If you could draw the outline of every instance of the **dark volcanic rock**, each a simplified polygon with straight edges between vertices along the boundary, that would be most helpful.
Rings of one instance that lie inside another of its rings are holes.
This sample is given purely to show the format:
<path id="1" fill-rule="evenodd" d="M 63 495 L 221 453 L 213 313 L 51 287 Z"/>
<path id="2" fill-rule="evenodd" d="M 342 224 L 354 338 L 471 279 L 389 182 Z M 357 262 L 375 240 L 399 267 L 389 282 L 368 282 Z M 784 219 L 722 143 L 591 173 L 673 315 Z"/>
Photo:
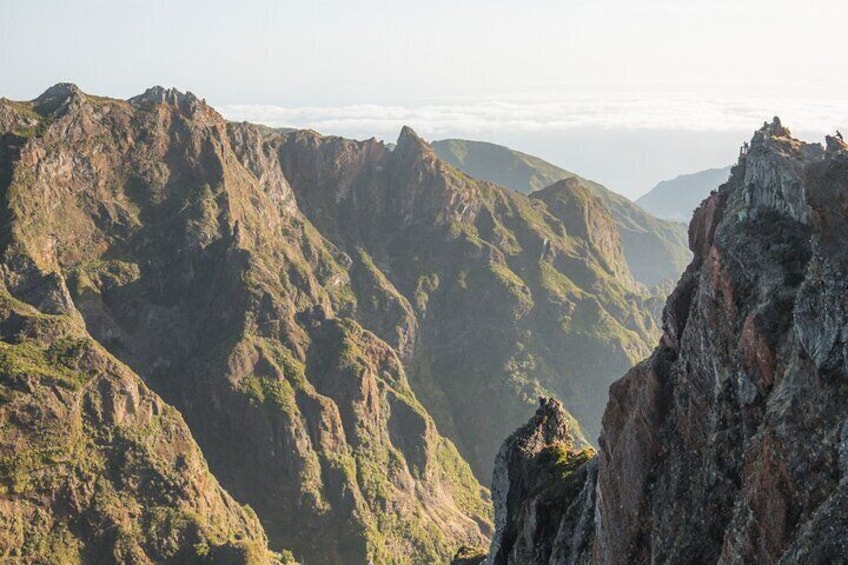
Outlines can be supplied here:
<path id="1" fill-rule="evenodd" d="M 822 501 L 821 494 L 835 489 L 828 461 L 836 461 L 828 446 L 828 423 L 846 410 L 835 400 L 841 395 L 824 383 L 810 365 L 801 340 L 799 309 L 803 307 L 803 290 L 812 272 L 818 230 L 809 223 L 811 211 L 805 193 L 819 184 L 806 175 L 823 165 L 821 148 L 793 140 L 777 120 L 757 132 L 726 185 L 701 205 L 689 229 L 695 259 L 666 307 L 665 337 L 652 359 L 636 368 L 611 389 L 611 399 L 604 419 L 598 480 L 600 522 L 597 537 L 599 554 L 603 562 L 668 560 L 676 562 L 697 554 L 702 562 L 734 560 L 776 561 Z"/>

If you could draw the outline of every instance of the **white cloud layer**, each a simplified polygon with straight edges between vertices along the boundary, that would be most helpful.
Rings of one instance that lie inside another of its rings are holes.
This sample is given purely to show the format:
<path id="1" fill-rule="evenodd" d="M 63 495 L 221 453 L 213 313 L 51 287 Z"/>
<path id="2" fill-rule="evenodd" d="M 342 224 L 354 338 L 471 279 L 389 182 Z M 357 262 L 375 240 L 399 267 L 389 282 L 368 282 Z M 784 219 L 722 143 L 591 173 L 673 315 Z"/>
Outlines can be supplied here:
<path id="1" fill-rule="evenodd" d="M 574 97 L 561 101 L 538 101 L 515 99 L 507 101 L 462 101 L 451 103 L 436 103 L 413 106 L 362 104 L 358 105 L 285 107 L 270 105 L 228 105 L 219 108 L 224 116 L 233 120 L 244 120 L 279 127 L 310 128 L 323 133 L 359 137 L 393 137 L 403 125 L 409 125 L 428 138 L 452 135 L 482 138 L 497 132 L 565 132 L 582 129 L 603 130 L 655 130 L 705 132 L 739 131 L 750 132 L 774 115 L 779 115 L 790 128 L 800 131 L 827 132 L 848 124 L 848 100 L 822 100 L 716 99 L 688 96 L 638 97 L 621 95 L 600 97 Z"/>

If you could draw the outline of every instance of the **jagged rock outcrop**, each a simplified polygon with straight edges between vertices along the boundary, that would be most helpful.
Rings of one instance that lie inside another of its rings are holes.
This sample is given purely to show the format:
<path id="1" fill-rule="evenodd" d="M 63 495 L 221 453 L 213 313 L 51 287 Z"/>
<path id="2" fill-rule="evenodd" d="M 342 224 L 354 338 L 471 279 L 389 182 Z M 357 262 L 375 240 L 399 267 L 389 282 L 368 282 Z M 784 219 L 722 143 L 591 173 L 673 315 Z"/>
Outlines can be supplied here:
<path id="1" fill-rule="evenodd" d="M 561 554 L 580 553 L 589 545 L 592 534 L 592 514 L 594 491 L 592 482 L 595 472 L 594 451 L 582 439 L 559 401 L 541 397 L 539 407 L 534 417 L 505 441 L 497 457 L 492 482 L 492 496 L 495 509 L 496 527 L 486 565 L 504 565 L 510 563 L 556 563 Z"/>
<path id="2" fill-rule="evenodd" d="M 274 548 L 286 548 L 313 563 L 430 562 L 448 560 L 459 546 L 485 543 L 490 526 L 487 496 L 451 442 L 443 437 L 407 383 L 403 340 L 414 340 L 415 326 L 404 303 L 364 255 L 350 257 L 328 242 L 301 213 L 278 158 L 279 134 L 244 124 L 230 124 L 194 95 L 156 88 L 126 102 L 95 97 L 69 85 L 57 85 L 32 103 L 0 102 L 3 130 L 0 134 L 4 262 L 9 293 L 49 314 L 63 314 L 86 325 L 87 332 L 181 412 L 216 476 L 234 497 L 254 508 Z M 181 550 L 195 541 L 227 542 L 218 532 L 180 536 L 177 524 L 157 522 L 164 538 Z M 362 326 L 357 319 L 383 333 L 390 344 Z M 41 280 L 52 280 L 48 294 L 41 290 Z M 237 531 L 225 522 L 218 529 Z"/>
<path id="3" fill-rule="evenodd" d="M 659 560 L 675 562 L 695 554 L 704 562 L 797 560 L 800 554 L 790 549 L 826 500 L 839 494 L 838 440 L 846 410 L 841 383 L 826 377 L 809 359 L 822 344 L 805 339 L 806 327 L 825 325 L 825 320 L 805 321 L 810 284 L 820 287 L 819 263 L 839 260 L 842 252 L 824 251 L 819 242 L 846 222 L 844 216 L 834 223 L 812 221 L 840 201 L 815 198 L 825 190 L 831 198 L 839 195 L 841 151 L 825 157 L 822 147 L 794 140 L 777 119 L 757 132 L 726 185 L 701 204 L 689 229 L 695 259 L 666 306 L 665 335 L 655 355 L 613 386 L 602 437 L 598 481 L 600 526 L 597 539 L 603 562 Z M 840 544 L 846 530 L 839 528 L 828 543 Z M 845 276 L 831 272 L 840 282 Z M 848 323 L 845 318 L 830 327 Z"/>
<path id="4" fill-rule="evenodd" d="M 602 563 L 844 563 L 848 552 L 848 506 L 846 451 L 848 320 L 848 256 L 843 245 L 848 228 L 848 148 L 839 138 L 828 138 L 826 148 L 797 141 L 777 119 L 757 132 L 732 171 L 730 180 L 701 204 L 690 226 L 690 244 L 695 258 L 666 304 L 663 337 L 655 353 L 611 387 L 597 461 L 597 479 L 585 485 L 596 490 L 594 540 L 589 550 L 565 552 L 558 560 L 516 560 L 512 563 L 565 563 L 587 558 Z M 572 510 L 572 519 L 591 509 L 591 503 Z"/>

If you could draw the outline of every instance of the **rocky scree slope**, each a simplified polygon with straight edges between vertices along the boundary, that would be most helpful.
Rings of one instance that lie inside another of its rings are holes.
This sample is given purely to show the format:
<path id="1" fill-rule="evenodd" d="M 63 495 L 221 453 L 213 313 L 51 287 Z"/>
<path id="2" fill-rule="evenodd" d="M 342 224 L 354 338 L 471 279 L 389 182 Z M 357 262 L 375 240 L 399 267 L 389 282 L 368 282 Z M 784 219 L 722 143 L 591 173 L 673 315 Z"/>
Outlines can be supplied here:
<path id="1" fill-rule="evenodd" d="M 610 209 L 617 225 L 626 259 L 635 279 L 649 287 L 662 284 L 664 288 L 672 285 L 683 271 L 691 258 L 687 245 L 686 225 L 675 221 L 666 221 L 653 216 L 638 205 L 598 183 L 588 180 L 536 157 L 506 147 L 484 142 L 455 139 L 433 141 L 433 147 L 439 157 L 471 176 L 499 184 L 517 191 L 530 194 L 566 179 L 576 179 L 582 183 Z M 663 301 L 667 293 L 660 291 Z"/>
<path id="2" fill-rule="evenodd" d="M 690 226 L 690 244 L 695 257 L 666 305 L 663 337 L 652 357 L 635 367 L 611 388 L 597 459 L 585 464 L 586 486 L 595 496 L 575 495 L 564 518 L 544 526 L 556 536 L 519 538 L 511 547 L 538 558 L 500 558 L 511 539 L 496 534 L 490 563 L 842 563 L 848 553 L 848 440 L 848 399 L 846 395 L 848 343 L 848 264 L 844 244 L 848 229 L 848 147 L 840 139 L 828 137 L 826 147 L 800 142 L 776 119 L 757 132 L 726 183 L 700 205 Z M 582 534 L 570 525 L 586 514 L 595 515 L 589 544 L 567 545 L 561 531 Z M 532 512 L 540 503 L 526 495 L 496 515 L 499 526 L 504 516 Z"/>
<path id="3" fill-rule="evenodd" d="M 181 412 L 217 478 L 237 500 L 251 504 L 266 529 L 271 545 L 320 563 L 422 563 L 446 560 L 460 544 L 482 544 L 491 528 L 486 495 L 451 442 L 442 436 L 411 390 L 398 351 L 356 321 L 358 294 L 388 304 L 395 298 L 381 289 L 382 279 L 368 271 L 352 283 L 352 259 L 327 242 L 301 214 L 278 161 L 276 148 L 257 127 L 228 123 L 194 95 L 156 88 L 126 102 L 89 96 L 72 85 L 57 85 L 31 103 L 1 101 L 4 264 L 10 272 L 9 294 L 25 302 L 29 277 L 48 278 L 67 294 L 65 309 L 92 336 Z M 223 532 L 238 531 L 237 509 L 218 517 Z M 179 529 L 167 514 L 154 524 L 166 539 Z M 200 463 L 173 453 L 178 479 L 180 464 L 195 470 Z M 229 539 L 215 530 L 184 539 Z M 25 391 L 22 401 L 47 409 Z M 147 512 L 147 500 L 140 500 L 134 511 Z M 241 522 L 256 525 L 252 515 L 245 514 Z M 175 548 L 189 543 L 174 537 Z M 25 509 L 13 519 L 26 519 Z"/>

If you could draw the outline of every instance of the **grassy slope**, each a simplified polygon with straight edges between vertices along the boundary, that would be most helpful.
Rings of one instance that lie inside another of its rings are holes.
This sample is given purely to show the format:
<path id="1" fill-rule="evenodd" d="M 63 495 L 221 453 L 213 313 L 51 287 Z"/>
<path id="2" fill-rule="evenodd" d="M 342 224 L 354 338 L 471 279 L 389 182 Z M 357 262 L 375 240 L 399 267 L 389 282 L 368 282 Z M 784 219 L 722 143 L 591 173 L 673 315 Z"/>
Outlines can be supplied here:
<path id="1" fill-rule="evenodd" d="M 676 279 L 688 263 L 690 258 L 685 224 L 657 219 L 629 200 L 601 185 L 540 159 L 509 148 L 489 143 L 454 139 L 433 142 L 433 147 L 439 157 L 470 175 L 481 179 L 490 181 L 523 193 L 531 193 L 563 179 L 577 178 L 602 199 L 613 213 L 620 230 L 626 256 L 632 272 L 636 279 L 652 287 L 666 278 Z"/>

